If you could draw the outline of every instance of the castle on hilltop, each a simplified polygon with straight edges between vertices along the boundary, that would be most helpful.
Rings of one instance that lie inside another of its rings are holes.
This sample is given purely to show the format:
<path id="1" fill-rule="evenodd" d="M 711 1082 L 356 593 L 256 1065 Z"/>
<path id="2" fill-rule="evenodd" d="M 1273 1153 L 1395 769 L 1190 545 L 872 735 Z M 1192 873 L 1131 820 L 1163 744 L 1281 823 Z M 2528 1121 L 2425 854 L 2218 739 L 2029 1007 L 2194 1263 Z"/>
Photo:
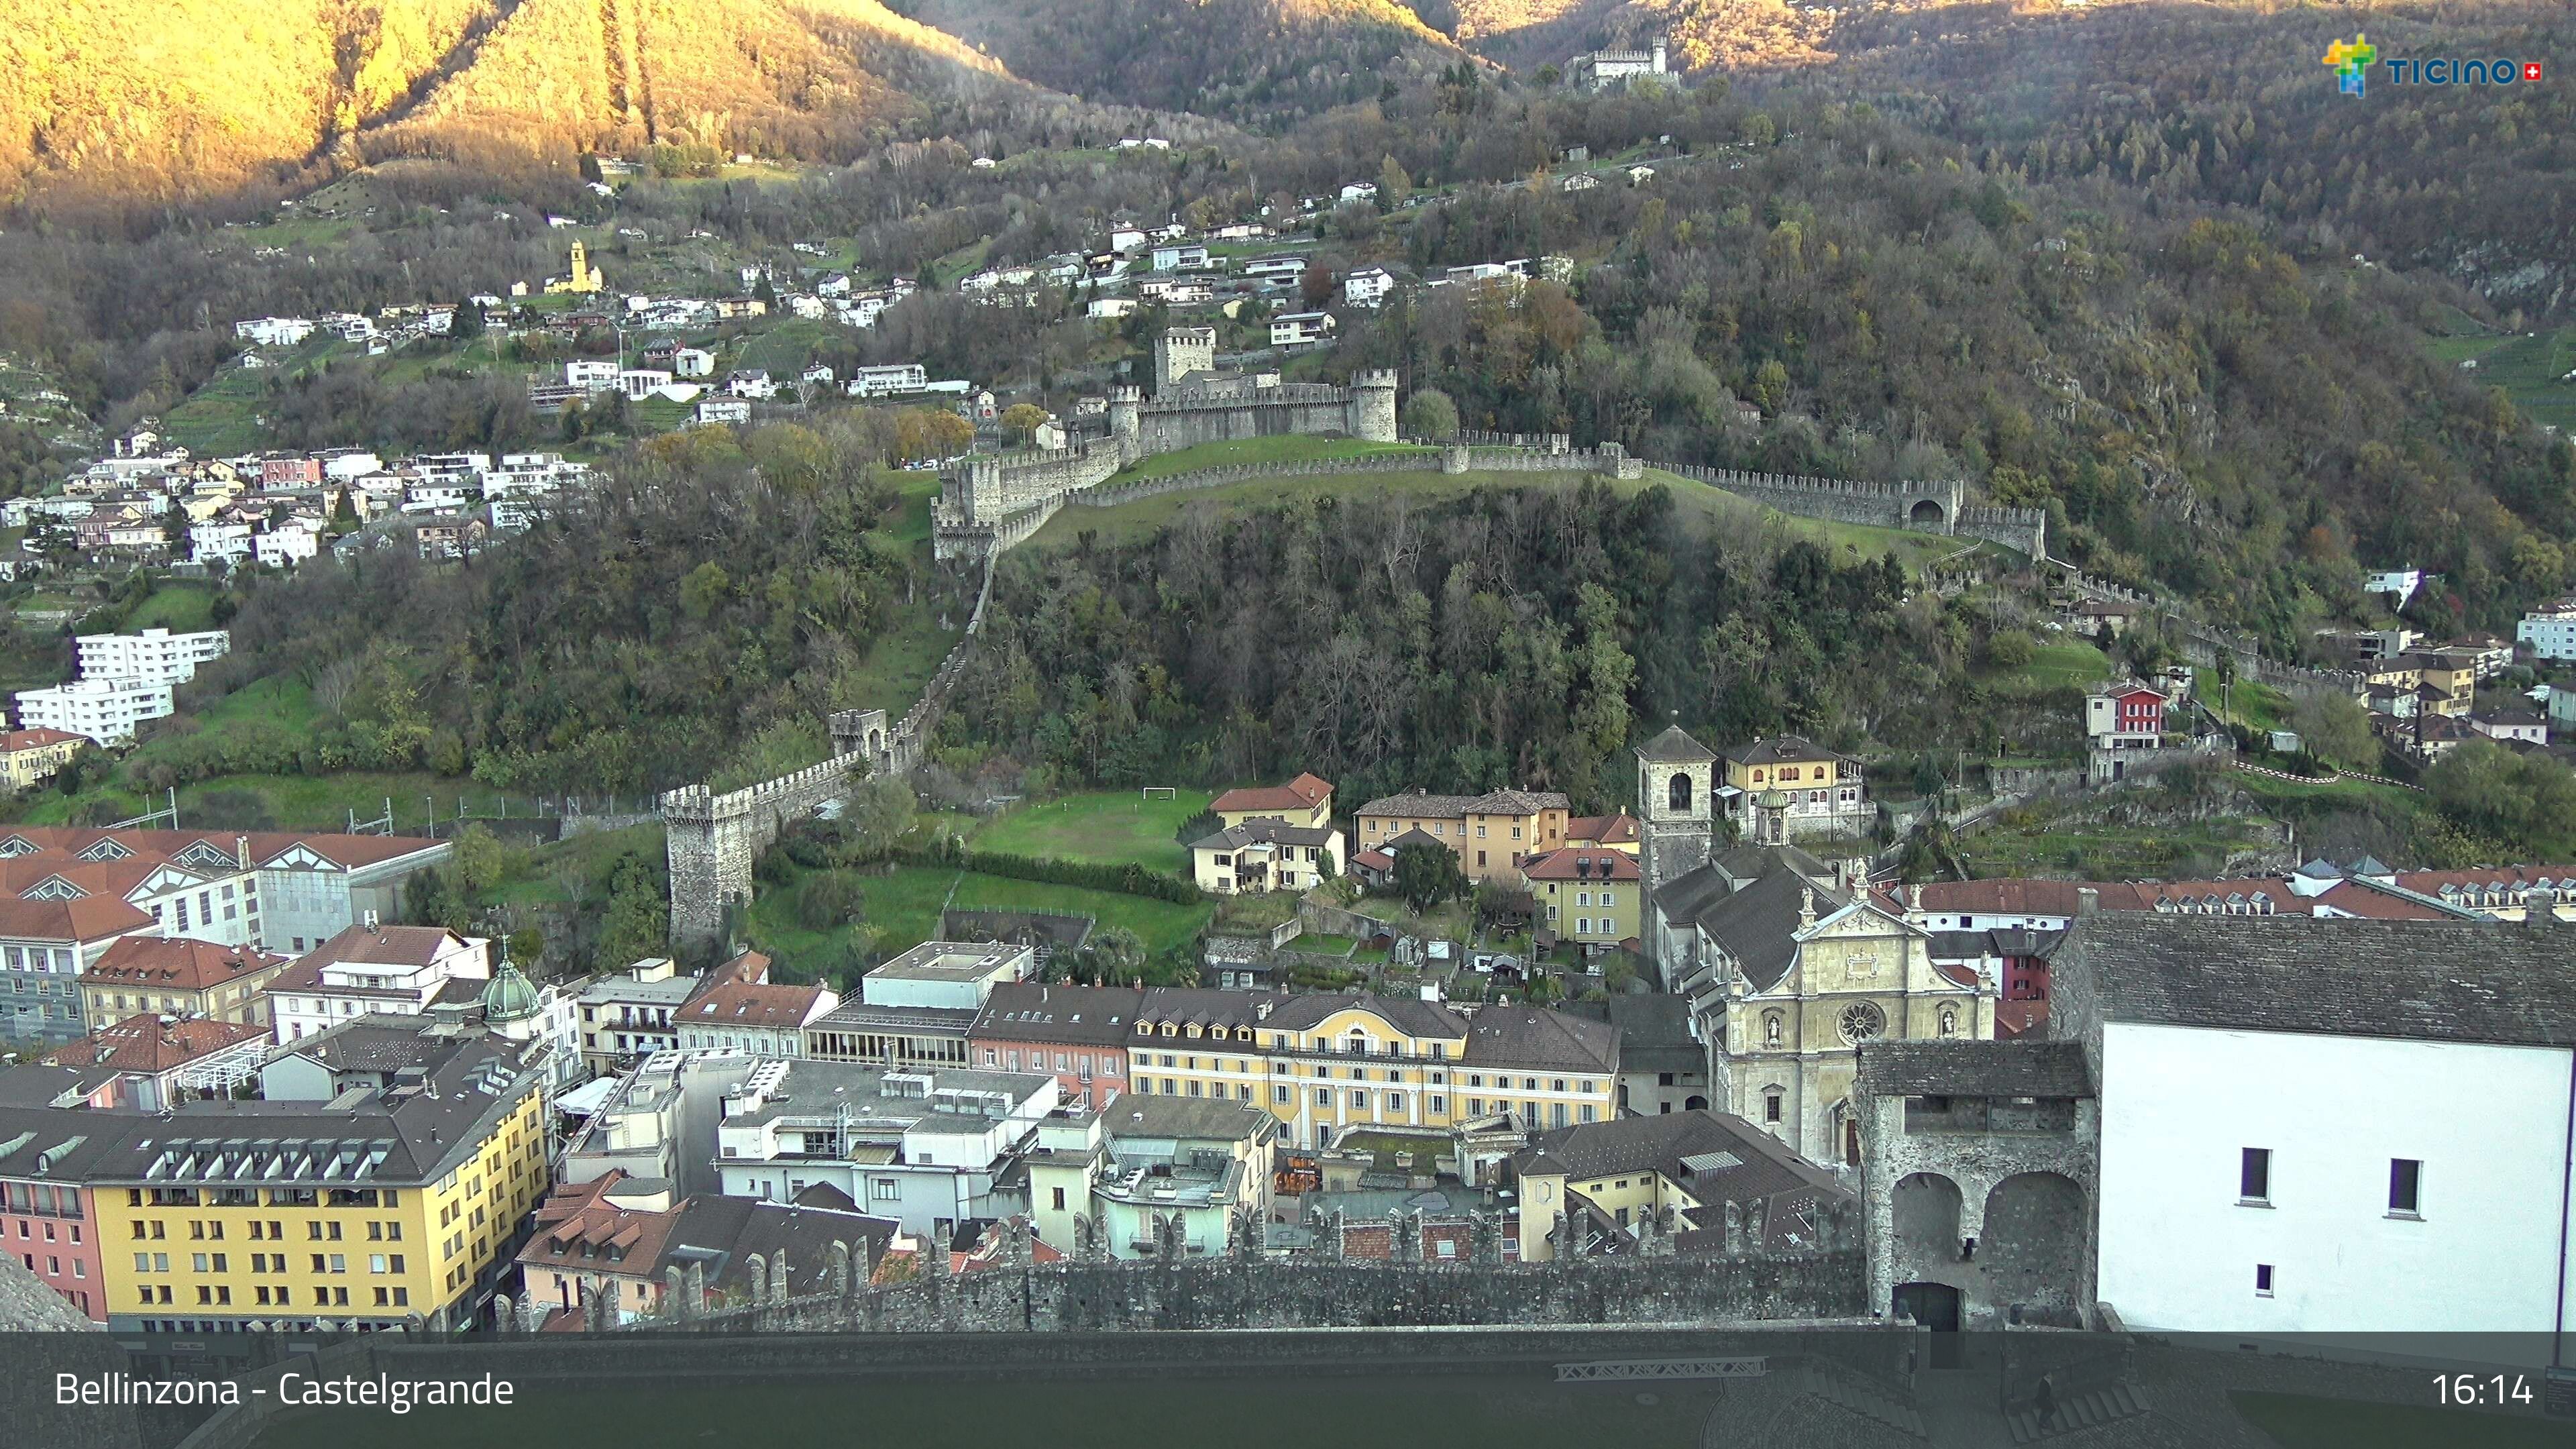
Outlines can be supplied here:
<path id="1" fill-rule="evenodd" d="M 1153 344 L 1153 396 L 1132 385 L 1114 388 L 1108 402 L 1109 432 L 1059 448 L 970 458 L 946 475 L 935 512 L 936 554 L 943 560 L 982 556 L 1032 532 L 1071 494 L 1094 486 L 1144 458 L 1203 444 L 1288 434 L 1345 436 L 1375 442 L 1395 442 L 1397 374 L 1390 370 L 1359 371 L 1348 386 L 1284 383 L 1275 371 L 1235 372 L 1217 368 L 1213 327 L 1177 327 L 1166 330 Z"/>

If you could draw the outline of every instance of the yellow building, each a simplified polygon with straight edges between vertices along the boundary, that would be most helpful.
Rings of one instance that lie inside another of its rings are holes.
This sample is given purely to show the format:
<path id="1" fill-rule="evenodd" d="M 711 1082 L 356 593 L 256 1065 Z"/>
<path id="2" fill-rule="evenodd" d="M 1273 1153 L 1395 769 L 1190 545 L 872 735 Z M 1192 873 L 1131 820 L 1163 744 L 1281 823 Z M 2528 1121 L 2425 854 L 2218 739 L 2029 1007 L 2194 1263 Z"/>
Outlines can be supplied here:
<path id="1" fill-rule="evenodd" d="M 1719 792 L 1721 806 L 1741 839 L 1771 846 L 1814 835 L 1855 835 L 1865 833 L 1876 822 L 1874 810 L 1859 763 L 1796 735 L 1758 739 L 1723 756 L 1723 780 Z"/>
<path id="2" fill-rule="evenodd" d="M 1209 807 L 1226 827 L 1238 826 L 1256 818 L 1279 818 L 1292 825 L 1319 829 L 1331 825 L 1334 785 L 1309 773 L 1302 773 L 1283 786 L 1232 789 L 1218 796 Z"/>
<path id="3" fill-rule="evenodd" d="M 1522 873 L 1536 909 L 1538 924 L 1545 930 L 1594 952 L 1641 939 L 1643 896 L 1640 864 L 1634 857 L 1611 849 L 1575 844 L 1527 861 Z"/>
<path id="4" fill-rule="evenodd" d="M 488 1039 L 452 1054 L 420 1083 L 379 1091 L 352 1107 L 314 1101 L 198 1103 L 158 1117 L 97 1116 L 127 1137 L 91 1171 L 110 1330 L 208 1333 L 238 1332 L 250 1322 L 392 1328 L 414 1315 L 459 1326 L 473 1321 L 512 1262 L 522 1230 L 549 1185 L 540 1056 L 511 1043 Z"/>
<path id="5" fill-rule="evenodd" d="M 1562 793 L 1498 790 L 1479 796 L 1433 795 L 1416 790 L 1368 802 L 1357 812 L 1355 844 L 1359 851 L 1378 850 L 1416 828 L 1459 854 L 1462 870 L 1472 880 L 1518 884 L 1520 859 L 1566 845 L 1571 803 Z"/>
<path id="6" fill-rule="evenodd" d="M 2407 655 L 2403 662 L 2415 667 L 2420 689 L 2434 691 L 2433 695 L 2419 695 L 2422 705 L 2436 714 L 2459 717 L 2466 717 L 2473 711 L 2477 678 L 2477 657 L 2468 651 L 2457 653 L 2427 653 Z"/>
<path id="7" fill-rule="evenodd" d="M 82 736 L 48 727 L 7 732 L 0 736 L 0 785 L 11 791 L 23 790 L 48 779 L 58 771 L 89 741 Z"/>
<path id="8" fill-rule="evenodd" d="M 1702 1110 L 1616 1120 L 1545 1133 L 1512 1159 L 1519 1202 L 1519 1261 L 1532 1262 L 1634 1250 L 1647 1233 L 1724 1232 L 1727 1206 L 1763 1226 L 1762 1249 L 1815 1248 L 1822 1207 L 1848 1206 L 1852 1196 L 1832 1176 L 1740 1118 Z"/>
<path id="9" fill-rule="evenodd" d="M 246 946 L 229 946 L 205 940 L 126 935 L 82 970 L 79 981 L 85 1018 L 93 1024 L 115 1023 L 141 1012 L 267 1027 L 272 1024 L 264 987 L 291 963 L 291 958 Z"/>
<path id="10" fill-rule="evenodd" d="M 549 280 L 544 289 L 549 293 L 593 294 L 601 291 L 605 285 L 602 272 L 588 262 L 585 243 L 574 241 L 569 246 L 569 272 L 567 276 Z"/>
<path id="11" fill-rule="evenodd" d="M 1444 1128 L 1506 1112 L 1533 1130 L 1607 1120 L 1616 1113 L 1619 1035 L 1610 1025 L 1540 1008 L 1495 1005 L 1466 1014 L 1440 1003 L 1355 995 L 1271 995 L 1229 991 L 1167 988 L 1123 995 L 1134 1028 L 1127 1040 L 1130 1088 L 1137 1093 L 1236 1100 L 1264 1106 L 1282 1125 L 1284 1143 L 1297 1148 L 1329 1146 L 1344 1130 L 1381 1126 Z"/>

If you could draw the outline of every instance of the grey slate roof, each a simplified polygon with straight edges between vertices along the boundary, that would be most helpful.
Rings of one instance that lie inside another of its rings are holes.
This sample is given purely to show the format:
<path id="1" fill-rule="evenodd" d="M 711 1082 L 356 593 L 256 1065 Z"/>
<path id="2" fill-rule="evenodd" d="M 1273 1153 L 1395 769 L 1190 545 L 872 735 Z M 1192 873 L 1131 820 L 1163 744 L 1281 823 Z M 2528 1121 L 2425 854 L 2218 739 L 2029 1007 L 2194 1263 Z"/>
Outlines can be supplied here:
<path id="1" fill-rule="evenodd" d="M 1718 756 L 1675 724 L 1636 749 L 1635 753 L 1642 760 L 1655 763 L 1712 763 Z"/>
<path id="2" fill-rule="evenodd" d="M 1863 1041 L 1858 1048 L 1858 1087 L 1870 1095 L 2067 1098 L 2093 1096 L 2094 1092 L 2080 1043 L 2039 1040 L 1878 1040 Z"/>
<path id="3" fill-rule="evenodd" d="M 104 1326 L 93 1322 L 23 1266 L 16 1253 L 0 1253 L 0 1332 L 103 1331 Z"/>
<path id="4" fill-rule="evenodd" d="M 1655 903 L 1669 920 L 1690 923 L 1707 934 L 1735 960 L 1748 986 L 1766 991 L 1783 977 L 1797 954 L 1793 934 L 1800 927 L 1800 913 L 1812 889 L 1814 915 L 1819 920 L 1850 903 L 1847 896 L 1815 884 L 1777 858 L 1768 872 L 1743 883 L 1717 863 L 1690 870 L 1655 893 Z"/>
<path id="5" fill-rule="evenodd" d="M 2277 917 L 2218 917 L 2124 912 L 2079 920 L 2054 957 L 2053 974 L 2090 982 L 2105 1021 L 2229 1029 L 2534 1046 L 2576 1046 L 2576 929 L 2497 923 Z"/>
<path id="6" fill-rule="evenodd" d="M 1606 1022 L 1619 1031 L 1622 1070 L 1628 1072 L 1704 1073 L 1708 1064 L 1702 1043 L 1691 1033 L 1689 1000 L 1674 992 L 1612 995 L 1602 1003 L 1569 1002 L 1559 1008 L 1569 1014 Z"/>
<path id="7" fill-rule="evenodd" d="M 1029 1041 L 1083 1045 L 1119 1045 L 1134 1034 L 1134 1019 L 1143 994 L 1130 989 L 1025 983 L 995 983 L 968 1032 L 970 1039 Z"/>
<path id="8" fill-rule="evenodd" d="M 1335 833 L 1328 827 L 1295 826 L 1278 817 L 1257 817 L 1192 842 L 1191 850 L 1232 849 L 1255 844 L 1278 844 L 1302 846 L 1321 846 L 1331 844 Z"/>
<path id="9" fill-rule="evenodd" d="M 1705 1204 L 1771 1200 L 1790 1210 L 1765 1214 L 1774 1242 L 1796 1233 L 1801 1209 L 1811 1218 L 1814 1205 L 1852 1198 L 1828 1173 L 1743 1119 L 1707 1109 L 1573 1126 L 1540 1134 L 1512 1162 L 1518 1174 L 1563 1172 L 1569 1184 L 1626 1173 L 1659 1172 Z M 1719 1226 L 1723 1215 L 1703 1208 L 1689 1225 L 1707 1231 Z"/>

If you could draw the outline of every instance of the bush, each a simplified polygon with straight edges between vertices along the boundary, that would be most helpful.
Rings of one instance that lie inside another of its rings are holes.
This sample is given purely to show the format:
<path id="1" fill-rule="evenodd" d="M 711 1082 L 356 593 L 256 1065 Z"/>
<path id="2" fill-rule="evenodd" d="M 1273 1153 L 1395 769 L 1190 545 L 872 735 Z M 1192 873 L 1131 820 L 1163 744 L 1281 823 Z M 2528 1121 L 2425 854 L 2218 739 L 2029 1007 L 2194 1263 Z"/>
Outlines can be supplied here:
<path id="1" fill-rule="evenodd" d="M 865 892 L 860 879 L 853 871 L 835 869 L 822 871 L 809 876 L 796 887 L 791 910 L 798 924 L 809 930 L 827 930 L 863 918 L 865 906 Z"/>
<path id="2" fill-rule="evenodd" d="M 1175 841 L 1185 849 L 1197 841 L 1224 829 L 1222 818 L 1212 810 L 1203 810 L 1185 820 L 1175 832 Z"/>
<path id="3" fill-rule="evenodd" d="M 1006 878 L 1116 892 L 1193 905 L 1203 898 L 1193 881 L 1138 865 L 1057 860 L 966 850 L 949 837 L 939 845 L 905 847 L 889 853 L 898 863 L 962 869 Z"/>

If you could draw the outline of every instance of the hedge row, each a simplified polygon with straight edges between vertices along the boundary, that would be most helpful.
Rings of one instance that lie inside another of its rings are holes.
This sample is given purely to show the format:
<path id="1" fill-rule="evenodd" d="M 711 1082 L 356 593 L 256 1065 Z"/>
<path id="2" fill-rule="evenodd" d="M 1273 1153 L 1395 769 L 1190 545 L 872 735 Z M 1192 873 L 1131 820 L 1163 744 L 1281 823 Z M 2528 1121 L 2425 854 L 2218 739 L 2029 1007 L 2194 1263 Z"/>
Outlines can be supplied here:
<path id="1" fill-rule="evenodd" d="M 904 864 L 961 868 L 979 873 L 1033 882 L 1057 884 L 1128 894 L 1183 904 L 1197 904 L 1204 898 L 1192 881 L 1135 864 L 1084 862 L 972 850 L 910 847 L 896 850 L 892 856 Z"/>

